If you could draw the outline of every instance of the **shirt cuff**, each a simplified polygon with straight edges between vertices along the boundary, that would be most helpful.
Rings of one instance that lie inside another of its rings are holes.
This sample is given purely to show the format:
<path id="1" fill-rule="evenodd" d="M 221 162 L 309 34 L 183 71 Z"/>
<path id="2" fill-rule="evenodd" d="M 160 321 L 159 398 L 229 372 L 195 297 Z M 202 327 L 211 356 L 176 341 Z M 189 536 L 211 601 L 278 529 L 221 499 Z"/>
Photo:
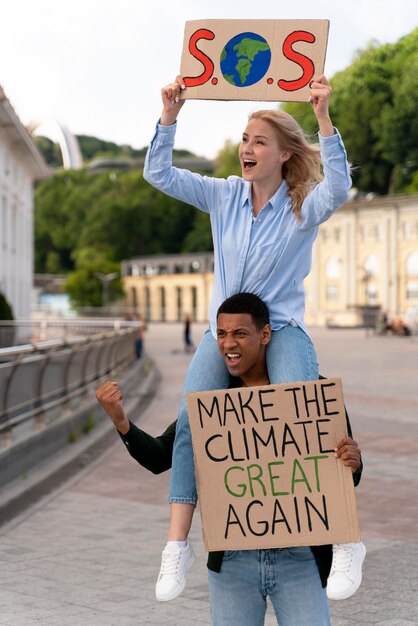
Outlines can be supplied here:
<path id="1" fill-rule="evenodd" d="M 322 136 L 318 131 L 319 143 L 321 148 L 321 152 L 325 154 L 335 154 L 336 150 L 343 149 L 344 153 L 345 151 L 344 143 L 338 130 L 335 126 L 334 129 L 334 134 L 330 136 Z"/>
<path id="2" fill-rule="evenodd" d="M 129 419 L 130 428 L 126 434 L 122 434 L 119 430 L 117 431 L 121 439 L 125 445 L 129 452 L 130 448 L 130 443 L 129 438 L 130 440 L 130 434 L 132 430 L 131 425 L 132 425 L 130 421 Z"/>

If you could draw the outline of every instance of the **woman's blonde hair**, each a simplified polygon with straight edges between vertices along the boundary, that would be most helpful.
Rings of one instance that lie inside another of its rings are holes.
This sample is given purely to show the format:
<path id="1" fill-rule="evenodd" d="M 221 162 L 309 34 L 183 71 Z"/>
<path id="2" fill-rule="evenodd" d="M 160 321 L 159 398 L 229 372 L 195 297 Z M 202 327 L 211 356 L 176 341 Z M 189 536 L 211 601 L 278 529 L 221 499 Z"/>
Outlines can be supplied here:
<path id="1" fill-rule="evenodd" d="M 303 201 L 316 182 L 322 180 L 320 151 L 319 144 L 312 144 L 308 142 L 301 127 L 291 115 L 279 110 L 260 110 L 251 114 L 248 119 L 261 119 L 270 124 L 276 132 L 281 149 L 291 152 L 291 156 L 283 165 L 282 174 L 289 187 L 289 195 L 293 211 L 296 218 L 300 220 L 301 208 Z"/>

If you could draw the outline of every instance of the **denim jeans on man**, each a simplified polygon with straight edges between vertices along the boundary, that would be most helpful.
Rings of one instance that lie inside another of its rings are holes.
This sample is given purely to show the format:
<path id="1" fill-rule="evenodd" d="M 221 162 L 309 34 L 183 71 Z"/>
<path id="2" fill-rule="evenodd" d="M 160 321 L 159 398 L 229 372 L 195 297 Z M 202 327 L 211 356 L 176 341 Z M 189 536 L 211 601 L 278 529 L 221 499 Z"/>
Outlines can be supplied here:
<path id="1" fill-rule="evenodd" d="M 329 609 L 325 590 L 322 586 L 315 560 L 310 547 L 294 547 L 290 548 L 267 550 L 233 551 L 225 552 L 220 574 L 209 570 L 210 606 L 213 626 L 264 626 L 267 596 L 271 600 L 278 622 L 282 626 L 330 626 Z"/>

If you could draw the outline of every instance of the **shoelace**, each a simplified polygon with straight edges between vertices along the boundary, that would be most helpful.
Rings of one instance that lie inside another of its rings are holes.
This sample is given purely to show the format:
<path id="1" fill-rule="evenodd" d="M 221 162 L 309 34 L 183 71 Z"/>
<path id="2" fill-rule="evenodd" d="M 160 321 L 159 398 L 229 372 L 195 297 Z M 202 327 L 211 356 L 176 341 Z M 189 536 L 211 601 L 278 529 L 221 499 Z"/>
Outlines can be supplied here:
<path id="1" fill-rule="evenodd" d="M 333 571 L 344 572 L 349 571 L 350 566 L 353 559 L 354 550 L 350 544 L 341 544 L 337 547 L 333 547 L 334 560 L 333 561 Z"/>
<path id="2" fill-rule="evenodd" d="M 160 575 L 164 575 L 171 574 L 175 575 L 177 572 L 179 567 L 181 555 L 180 551 L 178 552 L 162 552 L 162 561 Z"/>

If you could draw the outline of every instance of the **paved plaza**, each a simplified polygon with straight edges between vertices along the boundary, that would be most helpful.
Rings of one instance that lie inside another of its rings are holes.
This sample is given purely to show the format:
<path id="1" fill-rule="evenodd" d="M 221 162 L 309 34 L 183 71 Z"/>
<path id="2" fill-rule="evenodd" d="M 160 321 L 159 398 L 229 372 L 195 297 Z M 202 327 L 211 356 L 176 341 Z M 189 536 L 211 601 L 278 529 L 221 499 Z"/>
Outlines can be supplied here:
<path id="1" fill-rule="evenodd" d="M 157 603 L 153 593 L 168 525 L 167 499 L 169 474 L 154 476 L 138 466 L 128 455 L 116 433 L 114 445 L 57 491 L 47 496 L 15 520 L 0 527 L 0 626 L 111 626 L 166 625 L 197 626 L 210 624 L 205 553 L 202 542 L 199 515 L 195 515 L 191 537 L 197 555 L 184 595 L 170 603 Z M 322 375 L 342 377 L 346 402 L 355 436 L 363 452 L 364 476 L 356 492 L 362 536 L 368 551 L 364 566 L 363 585 L 350 600 L 331 603 L 332 626 L 409 626 L 418 625 L 418 338 L 377 337 L 360 330 L 313 329 L 312 335 L 316 345 Z M 132 416 L 141 428 L 158 435 L 175 418 L 184 374 L 191 357 L 182 351 L 182 325 L 151 324 L 146 337 L 146 349 L 160 371 L 162 378 L 157 394 L 143 414 Z M 195 324 L 191 333 L 196 343 L 204 328 Z M 277 624 L 270 606 L 266 618 L 266 626 Z"/>

